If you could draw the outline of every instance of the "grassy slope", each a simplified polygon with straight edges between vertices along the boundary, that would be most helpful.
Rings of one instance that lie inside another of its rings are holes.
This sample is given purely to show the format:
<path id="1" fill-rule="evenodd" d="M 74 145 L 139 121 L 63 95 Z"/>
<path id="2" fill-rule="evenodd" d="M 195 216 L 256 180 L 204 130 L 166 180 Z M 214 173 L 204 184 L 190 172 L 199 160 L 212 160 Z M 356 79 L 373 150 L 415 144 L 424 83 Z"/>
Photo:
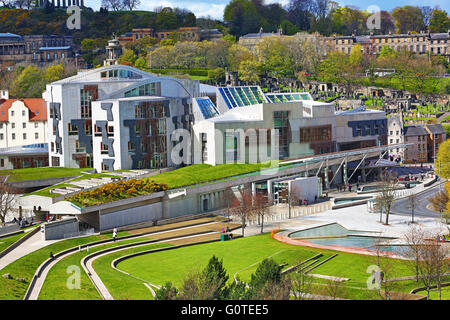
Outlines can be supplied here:
<path id="1" fill-rule="evenodd" d="M 1 270 L 3 274 L 10 273 L 13 279 L 6 279 L 2 277 L 0 279 L 0 300 L 23 299 L 30 282 L 36 270 L 40 265 L 43 262 L 49 257 L 50 252 L 56 253 L 76 246 L 82 244 L 100 240 L 103 238 L 99 236 L 91 236 L 66 240 L 58 242 L 31 253 L 15 261 Z M 15 280 L 17 278 L 24 278 L 27 283 L 22 283 Z"/>
<path id="2" fill-rule="evenodd" d="M 4 170 L 0 170 L 0 175 L 11 175 L 8 179 L 9 182 L 21 181 L 43 179 L 57 178 L 64 177 L 77 176 L 81 175 L 81 172 L 89 170 L 91 168 L 85 168 L 81 169 L 77 168 L 51 167 L 45 167 L 41 168 L 30 168 L 20 169 Z"/>

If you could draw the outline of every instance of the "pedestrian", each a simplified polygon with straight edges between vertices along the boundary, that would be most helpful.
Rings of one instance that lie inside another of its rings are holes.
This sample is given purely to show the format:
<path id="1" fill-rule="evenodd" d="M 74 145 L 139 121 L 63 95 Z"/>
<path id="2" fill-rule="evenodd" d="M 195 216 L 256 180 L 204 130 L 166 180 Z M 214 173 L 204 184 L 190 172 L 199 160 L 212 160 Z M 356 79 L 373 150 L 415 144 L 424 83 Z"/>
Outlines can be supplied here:
<path id="1" fill-rule="evenodd" d="M 117 230 L 115 227 L 113 230 L 113 240 L 115 243 L 117 235 Z"/>
<path id="2" fill-rule="evenodd" d="M 228 225 L 226 228 L 226 233 L 229 233 L 230 231 Z"/>
<path id="3" fill-rule="evenodd" d="M 352 188 L 350 184 L 348 187 L 349 188 L 349 192 L 351 192 L 351 188 Z"/>
<path id="4" fill-rule="evenodd" d="M 231 232 L 229 235 L 229 240 L 232 240 L 233 236 L 233 235 Z"/>

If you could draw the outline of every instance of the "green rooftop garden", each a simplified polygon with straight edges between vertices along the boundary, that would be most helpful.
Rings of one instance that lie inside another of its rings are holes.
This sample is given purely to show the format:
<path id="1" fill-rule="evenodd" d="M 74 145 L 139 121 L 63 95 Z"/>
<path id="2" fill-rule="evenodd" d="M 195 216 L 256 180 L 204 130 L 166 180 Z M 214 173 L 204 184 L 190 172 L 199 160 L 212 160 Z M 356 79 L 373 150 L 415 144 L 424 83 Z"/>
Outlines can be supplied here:
<path id="1" fill-rule="evenodd" d="M 265 168 L 269 168 L 269 164 L 257 163 L 259 164 L 225 164 L 214 166 L 206 164 L 197 164 L 164 173 L 147 178 L 137 180 L 133 179 L 128 181 L 128 184 L 122 181 L 108 184 L 90 191 L 82 192 L 75 195 L 67 200 L 80 207 L 84 207 L 96 205 L 112 201 L 120 200 L 156 192 L 210 182 L 219 180 L 228 179 L 239 175 L 256 172 Z"/>
<path id="2" fill-rule="evenodd" d="M 32 180 L 57 178 L 66 177 L 80 176 L 83 172 L 93 169 L 91 168 L 75 168 L 53 167 L 43 167 L 39 168 L 28 168 L 18 169 L 4 170 L 0 170 L 0 175 L 8 175 L 9 177 L 7 181 L 10 182 L 14 182 Z"/>

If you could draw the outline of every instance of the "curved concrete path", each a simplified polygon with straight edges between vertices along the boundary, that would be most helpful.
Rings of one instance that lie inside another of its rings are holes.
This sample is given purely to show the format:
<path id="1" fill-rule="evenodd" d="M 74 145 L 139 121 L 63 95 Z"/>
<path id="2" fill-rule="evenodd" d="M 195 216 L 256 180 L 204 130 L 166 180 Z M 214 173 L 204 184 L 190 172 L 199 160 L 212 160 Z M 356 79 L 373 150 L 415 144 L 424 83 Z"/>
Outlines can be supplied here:
<path id="1" fill-rule="evenodd" d="M 42 270 L 40 276 L 38 276 L 34 285 L 30 292 L 27 300 L 37 300 L 40 292 L 45 281 L 47 274 L 56 263 L 65 258 L 78 252 L 79 251 L 73 251 L 56 258 L 43 269 Z M 209 222 L 173 229 L 163 230 L 150 233 L 141 234 L 137 234 L 134 236 L 129 236 L 124 239 L 117 238 L 116 242 L 132 239 L 147 237 L 153 235 L 160 234 L 182 230 L 219 223 L 220 222 L 212 221 L 214 222 Z M 88 247 L 90 248 L 112 243 L 115 242 L 111 239 L 110 241 L 105 242 L 95 245 Z M 37 270 L 38 271 L 45 262 L 44 260 Z M 131 247 L 127 247 L 122 249 L 127 249 Z M 53 242 L 60 241 L 62 240 L 56 240 Z M 148 243 L 140 245 L 148 245 Z M 41 248 L 38 247 L 36 250 Z M 36 271 L 35 275 L 38 273 Z M 137 246 L 139 243 L 136 243 Z"/>

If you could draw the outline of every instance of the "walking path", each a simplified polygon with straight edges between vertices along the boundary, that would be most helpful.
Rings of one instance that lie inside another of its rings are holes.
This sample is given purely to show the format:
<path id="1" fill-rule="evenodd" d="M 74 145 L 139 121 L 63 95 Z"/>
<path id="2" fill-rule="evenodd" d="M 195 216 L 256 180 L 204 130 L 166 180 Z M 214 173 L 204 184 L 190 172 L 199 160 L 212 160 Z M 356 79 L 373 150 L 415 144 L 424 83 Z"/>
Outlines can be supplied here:
<path id="1" fill-rule="evenodd" d="M 46 240 L 48 241 L 42 240 L 41 232 L 38 232 L 32 236 L 16 248 L 10 252 L 0 259 L 0 270 L 4 268 L 11 263 L 17 260 L 30 253 L 52 244 L 62 240 Z"/>

